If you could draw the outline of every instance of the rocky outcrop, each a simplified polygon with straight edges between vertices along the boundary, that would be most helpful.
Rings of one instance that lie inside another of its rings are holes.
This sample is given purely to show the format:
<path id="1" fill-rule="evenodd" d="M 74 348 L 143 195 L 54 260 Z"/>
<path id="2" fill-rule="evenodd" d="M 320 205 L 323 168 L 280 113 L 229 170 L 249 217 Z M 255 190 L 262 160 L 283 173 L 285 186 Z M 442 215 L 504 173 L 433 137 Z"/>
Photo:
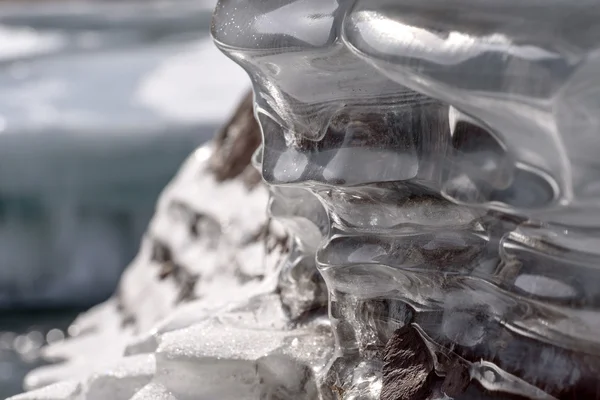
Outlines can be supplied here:
<path id="1" fill-rule="evenodd" d="M 80 334 L 45 349 L 45 357 L 64 361 L 34 371 L 27 377 L 26 384 L 30 389 L 40 388 L 13 399 L 186 399 L 190 398 L 249 399 L 261 398 L 284 399 L 314 399 L 318 392 L 316 376 L 328 359 L 333 347 L 326 311 L 326 298 L 321 294 L 297 300 L 288 298 L 292 285 L 306 285 L 314 291 L 322 284 L 308 250 L 296 236 L 292 226 L 308 221 L 304 215 L 282 214 L 276 199 L 269 202 L 269 192 L 250 160 L 260 143 L 260 130 L 253 117 L 252 96 L 249 92 L 231 119 L 210 144 L 194 152 L 162 194 L 138 255 L 127 269 L 113 298 L 79 317 L 72 326 Z"/>

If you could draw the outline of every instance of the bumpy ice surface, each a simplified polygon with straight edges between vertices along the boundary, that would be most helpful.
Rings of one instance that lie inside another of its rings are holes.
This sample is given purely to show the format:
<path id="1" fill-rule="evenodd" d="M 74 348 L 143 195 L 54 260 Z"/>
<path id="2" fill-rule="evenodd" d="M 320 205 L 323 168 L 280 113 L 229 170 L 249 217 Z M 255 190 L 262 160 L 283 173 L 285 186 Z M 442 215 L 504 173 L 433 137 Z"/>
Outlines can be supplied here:
<path id="1" fill-rule="evenodd" d="M 256 112 L 264 134 L 261 168 L 264 179 L 273 186 L 308 188 L 328 210 L 327 238 L 318 247 L 316 259 L 329 291 L 330 316 L 338 349 L 324 382 L 341 390 L 345 399 L 403 399 L 391 349 L 402 336 L 403 325 L 417 331 L 431 353 L 422 378 L 435 380 L 463 368 L 480 388 L 534 398 L 598 398 L 600 369 L 600 332 L 598 259 L 600 187 L 597 183 L 599 110 L 597 21 L 600 3 L 433 0 L 324 0 L 271 1 L 221 0 L 214 15 L 213 35 L 219 47 L 248 72 L 254 84 Z M 432 382 L 429 395 L 436 396 L 437 386 Z"/>

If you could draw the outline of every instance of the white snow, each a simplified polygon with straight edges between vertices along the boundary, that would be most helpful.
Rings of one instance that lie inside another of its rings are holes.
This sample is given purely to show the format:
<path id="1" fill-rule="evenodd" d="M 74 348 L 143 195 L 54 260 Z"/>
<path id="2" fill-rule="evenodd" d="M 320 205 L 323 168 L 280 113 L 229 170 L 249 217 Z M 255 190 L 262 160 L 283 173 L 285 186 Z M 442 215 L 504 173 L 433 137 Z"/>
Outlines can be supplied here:
<path id="1" fill-rule="evenodd" d="M 41 34 L 29 28 L 15 28 L 0 25 L 0 62 L 12 61 L 16 59 L 47 53 L 60 49 L 64 44 L 64 39 L 60 34 L 50 33 Z"/>
<path id="2" fill-rule="evenodd" d="M 49 346 L 44 353 L 48 358 L 66 361 L 36 370 L 27 377 L 26 386 L 40 389 L 15 397 L 10 400 L 51 399 L 77 400 L 102 399 L 236 400 L 266 398 L 260 396 L 282 396 L 291 399 L 313 399 L 316 391 L 314 375 L 323 367 L 333 346 L 326 319 L 293 328 L 275 289 L 279 269 L 286 255 L 277 249 L 268 253 L 262 243 L 247 243 L 248 236 L 256 233 L 267 221 L 268 190 L 262 185 L 249 191 L 241 181 L 235 180 L 217 184 L 205 169 L 210 147 L 203 147 L 191 155 L 173 181 L 165 188 L 139 253 L 122 278 L 117 296 L 80 317 L 69 330 L 80 333 L 75 337 Z M 156 279 L 161 264 L 151 259 L 152 247 L 157 240 L 169 246 L 175 264 L 201 276 L 194 290 L 197 300 L 186 303 L 176 303 L 178 287 L 170 278 Z M 189 231 L 189 219 L 174 210 L 174 205 L 183 205 L 194 212 L 216 218 L 222 227 L 217 243 L 201 236 L 191 237 Z M 79 384 L 68 394 L 61 386 L 40 387 L 62 379 Z M 241 270 L 255 275 L 240 279 L 236 274 Z M 122 325 L 124 315 L 136 317 L 128 324 Z"/>

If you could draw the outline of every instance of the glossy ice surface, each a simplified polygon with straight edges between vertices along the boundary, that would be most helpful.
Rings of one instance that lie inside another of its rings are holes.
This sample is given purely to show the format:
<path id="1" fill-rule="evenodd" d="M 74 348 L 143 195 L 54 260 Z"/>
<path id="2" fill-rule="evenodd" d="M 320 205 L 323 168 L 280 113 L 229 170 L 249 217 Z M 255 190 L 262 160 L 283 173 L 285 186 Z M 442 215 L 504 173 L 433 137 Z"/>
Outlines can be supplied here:
<path id="1" fill-rule="evenodd" d="M 467 366 L 470 377 L 487 390 L 537 399 L 600 398 L 600 181 L 597 174 L 600 167 L 600 44 L 600 1 L 380 0 L 220 0 L 214 16 L 212 34 L 219 48 L 248 72 L 254 84 L 256 113 L 262 126 L 264 142 L 258 163 L 267 182 L 278 187 L 277 194 L 308 188 L 319 202 L 310 199 L 296 203 L 320 230 L 300 226 L 299 236 L 318 243 L 316 260 L 329 292 L 330 317 L 336 338 L 337 352 L 321 382 L 323 398 L 376 399 L 381 395 L 383 361 L 380 352 L 396 329 L 411 322 L 428 345 L 438 376 L 443 376 L 458 364 Z M 435 387 L 430 398 L 441 398 L 441 389 Z M 478 389 L 468 388 L 466 396 L 475 396 Z"/>

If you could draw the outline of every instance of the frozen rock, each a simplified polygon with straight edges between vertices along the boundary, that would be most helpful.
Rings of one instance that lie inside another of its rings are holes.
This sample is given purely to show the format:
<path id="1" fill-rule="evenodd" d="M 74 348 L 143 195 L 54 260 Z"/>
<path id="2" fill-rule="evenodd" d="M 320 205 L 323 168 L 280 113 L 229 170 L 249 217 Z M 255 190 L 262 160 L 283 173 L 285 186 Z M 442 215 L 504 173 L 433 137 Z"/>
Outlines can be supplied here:
<path id="1" fill-rule="evenodd" d="M 138 255 L 128 268 L 113 299 L 78 318 L 70 329 L 75 336 L 43 350 L 46 358 L 65 361 L 31 372 L 26 381 L 31 389 L 68 377 L 79 384 L 77 393 L 62 398 L 91 399 L 109 398 L 122 399 L 245 399 L 274 398 L 306 400 L 316 398 L 320 390 L 317 377 L 324 369 L 334 347 L 326 311 L 326 290 L 313 260 L 316 247 L 328 225 L 324 209 L 314 214 L 314 206 L 319 204 L 313 196 L 297 197 L 287 192 L 286 202 L 296 206 L 281 208 L 281 202 L 269 201 L 269 192 L 250 163 L 252 154 L 260 142 L 260 133 L 253 116 L 251 96 L 247 96 L 236 113 L 212 144 L 198 149 L 188 160 L 162 194 Z M 22 396 L 62 396 L 50 386 Z"/>
<path id="2" fill-rule="evenodd" d="M 127 354 L 154 353 L 157 365 L 152 380 L 134 399 L 292 399 L 357 400 L 526 398 L 540 400 L 599 398 L 600 357 L 597 260 L 598 220 L 593 149 L 597 148 L 594 86 L 598 3 L 577 4 L 509 1 L 501 7 L 490 1 L 407 0 L 297 1 L 220 0 L 215 12 L 211 31 L 218 46 L 250 74 L 254 87 L 254 110 L 263 134 L 262 146 L 251 156 L 259 129 L 249 127 L 251 103 L 249 97 L 210 147 L 200 150 L 201 161 L 186 175 L 189 163 L 162 198 L 139 259 L 124 278 L 118 298 L 131 330 L 148 332 L 128 347 Z M 145 273 L 149 258 L 158 267 L 162 285 Z M 271 188 L 267 191 L 249 164 L 251 159 Z M 162 212 L 183 194 L 174 213 Z"/>
<path id="3" fill-rule="evenodd" d="M 593 245 L 578 246 L 572 238 L 595 242 L 600 227 L 595 186 L 597 167 L 590 155 L 597 147 L 598 101 L 594 68 L 598 51 L 594 20 L 600 11 L 598 2 L 573 5 L 559 1 L 552 3 L 474 1 L 353 0 L 343 1 L 297 0 L 283 4 L 276 1 L 221 0 L 216 8 L 212 32 L 218 47 L 248 72 L 254 84 L 256 113 L 264 134 L 260 165 L 264 179 L 271 185 L 311 191 L 325 207 L 330 222 L 316 251 L 317 265 L 328 287 L 330 317 L 336 340 L 336 352 L 323 379 L 322 394 L 325 398 L 362 399 L 459 396 L 464 388 L 468 396 L 485 395 L 481 386 L 499 396 L 517 395 L 528 398 L 598 398 L 600 363 L 598 333 L 597 258 Z M 383 354 L 394 334 L 410 323 L 423 345 L 412 345 L 407 359 L 395 366 Z M 465 367 L 475 384 L 464 387 Z M 547 357 L 560 368 L 538 362 Z M 443 376 L 455 377 L 456 382 L 440 382 Z M 432 357 L 431 366 L 419 361 Z"/>
<path id="4" fill-rule="evenodd" d="M 314 378 L 315 372 L 324 366 L 332 344 L 329 335 L 318 335 L 313 328 L 308 326 L 302 329 L 286 329 L 280 321 L 279 328 L 274 324 L 260 328 L 252 327 L 255 323 L 240 325 L 234 320 L 228 324 L 218 320 L 196 324 L 189 328 L 175 331 L 164 335 L 156 352 L 157 360 L 157 373 L 154 380 L 160 383 L 178 398 L 185 399 L 189 398 L 208 399 L 218 398 L 227 399 L 247 399 L 268 398 L 311 399 L 317 396 L 317 386 Z M 261 322 L 262 315 L 255 315 L 260 326 Z M 279 299 L 266 298 L 269 303 Z"/>
<path id="5" fill-rule="evenodd" d="M 150 383 L 143 388 L 134 395 L 130 400 L 178 400 L 174 395 L 163 386 L 159 384 L 155 383 Z"/>
<path id="6" fill-rule="evenodd" d="M 86 380 L 83 391 L 86 395 L 86 399 L 101 400 L 110 398 L 117 400 L 126 400 L 130 398 L 150 381 L 155 372 L 155 360 L 153 354 L 144 354 L 140 355 L 122 358 L 118 363 L 112 365 L 108 368 L 99 373 L 95 373 Z"/>

